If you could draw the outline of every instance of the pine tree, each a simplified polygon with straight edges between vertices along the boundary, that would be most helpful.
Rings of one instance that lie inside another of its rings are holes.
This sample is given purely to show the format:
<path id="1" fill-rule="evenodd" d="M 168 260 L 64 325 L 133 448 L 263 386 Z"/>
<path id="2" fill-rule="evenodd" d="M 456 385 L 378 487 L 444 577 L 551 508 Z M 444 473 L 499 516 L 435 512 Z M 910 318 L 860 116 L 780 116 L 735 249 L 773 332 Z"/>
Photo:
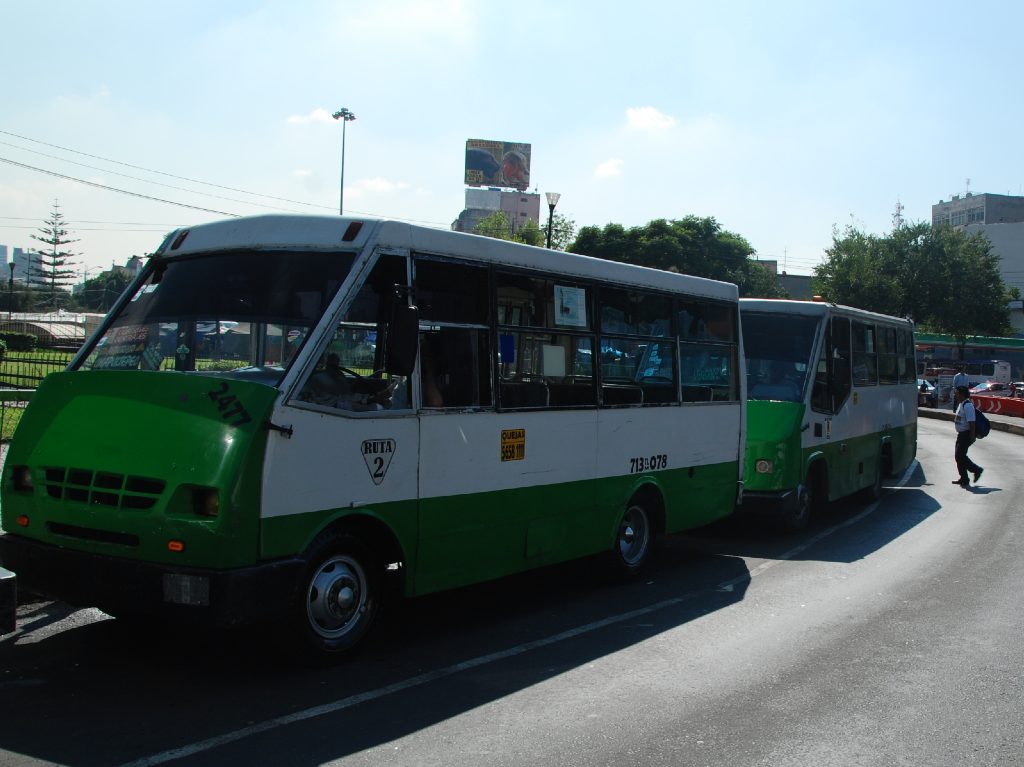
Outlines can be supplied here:
<path id="1" fill-rule="evenodd" d="M 65 287 L 74 281 L 75 273 L 73 267 L 75 253 L 65 250 L 66 246 L 78 241 L 67 237 L 70 233 L 66 226 L 65 220 L 59 209 L 59 204 L 55 199 L 53 209 L 50 216 L 39 230 L 40 235 L 30 235 L 34 239 L 44 244 L 48 247 L 36 249 L 37 259 L 32 261 L 28 276 L 28 282 L 30 286 L 41 288 L 44 298 L 40 304 L 51 311 L 55 311 L 68 302 L 70 295 Z"/>

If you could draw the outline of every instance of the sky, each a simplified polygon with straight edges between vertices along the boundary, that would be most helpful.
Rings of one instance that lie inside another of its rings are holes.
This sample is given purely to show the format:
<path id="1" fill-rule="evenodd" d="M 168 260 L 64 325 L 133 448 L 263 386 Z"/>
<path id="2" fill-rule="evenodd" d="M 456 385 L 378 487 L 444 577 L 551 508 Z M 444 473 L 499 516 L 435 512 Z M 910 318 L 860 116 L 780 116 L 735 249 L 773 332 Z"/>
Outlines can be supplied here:
<path id="1" fill-rule="evenodd" d="M 155 250 L 168 230 L 234 215 L 288 212 L 338 214 L 343 126 L 330 115 L 344 106 L 357 117 L 345 127 L 344 207 L 346 215 L 392 218 L 447 228 L 464 207 L 463 165 L 467 138 L 531 143 L 531 191 L 561 193 L 557 211 L 581 226 L 639 226 L 656 219 L 708 216 L 749 241 L 761 259 L 776 259 L 789 273 L 810 274 L 837 232 L 851 225 L 875 235 L 890 232 L 898 203 L 908 222 L 930 221 L 930 205 L 962 193 L 1024 194 L 1024 101 L 1019 54 L 1024 2 L 865 1 L 749 2 L 519 0 L 513 4 L 485 0 L 178 0 L 171 2 L 0 0 L 0 26 L 5 65 L 0 73 L 0 244 L 27 249 L 57 202 L 75 241 L 70 247 L 84 276 Z"/>

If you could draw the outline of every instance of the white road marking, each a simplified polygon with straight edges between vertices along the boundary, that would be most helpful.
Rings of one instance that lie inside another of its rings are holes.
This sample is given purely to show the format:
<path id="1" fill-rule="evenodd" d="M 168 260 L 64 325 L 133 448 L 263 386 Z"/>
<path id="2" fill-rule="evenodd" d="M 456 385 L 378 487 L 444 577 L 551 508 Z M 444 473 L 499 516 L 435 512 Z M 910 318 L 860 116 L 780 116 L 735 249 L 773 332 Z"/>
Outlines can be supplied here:
<path id="1" fill-rule="evenodd" d="M 699 592 L 662 601 L 646 607 L 612 616 L 549 636 L 419 675 L 396 683 L 273 719 L 207 739 L 155 754 L 121 765 L 121 767 L 150 767 L 197 754 L 271 730 L 340 711 L 491 663 L 503 660 L 681 604 L 695 597 Z M 791 559 L 837 531 L 860 521 L 875 511 L 878 505 L 877 501 L 872 503 L 860 513 L 823 531 L 774 559 L 763 562 L 744 575 L 721 583 L 709 590 L 730 591 L 737 585 L 753 579 L 780 563 Z M 895 485 L 902 488 L 919 464 L 914 460 Z"/>

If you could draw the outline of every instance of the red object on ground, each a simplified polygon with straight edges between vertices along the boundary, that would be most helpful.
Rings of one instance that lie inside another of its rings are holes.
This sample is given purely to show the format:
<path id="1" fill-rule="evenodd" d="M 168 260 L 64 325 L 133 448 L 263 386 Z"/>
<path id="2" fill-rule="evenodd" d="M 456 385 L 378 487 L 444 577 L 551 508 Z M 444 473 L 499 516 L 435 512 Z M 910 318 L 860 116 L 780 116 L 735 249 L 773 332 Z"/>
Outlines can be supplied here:
<path id="1" fill-rule="evenodd" d="M 1024 398 L 1018 398 L 987 395 L 982 395 L 978 396 L 971 396 L 972 403 L 978 408 L 984 412 L 1011 416 L 1024 417 Z"/>

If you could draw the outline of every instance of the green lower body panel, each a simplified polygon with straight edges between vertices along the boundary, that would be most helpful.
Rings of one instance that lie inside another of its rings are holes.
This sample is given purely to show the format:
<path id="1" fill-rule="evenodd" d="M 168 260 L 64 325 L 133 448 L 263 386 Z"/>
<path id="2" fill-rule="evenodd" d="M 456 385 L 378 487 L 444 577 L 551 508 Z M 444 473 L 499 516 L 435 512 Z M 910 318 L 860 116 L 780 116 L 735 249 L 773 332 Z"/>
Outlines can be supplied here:
<path id="1" fill-rule="evenodd" d="M 659 492 L 665 532 L 674 533 L 708 524 L 733 512 L 739 467 L 734 461 L 724 464 L 517 489 L 398 502 L 370 508 L 324 510 L 316 513 L 265 518 L 262 522 L 263 551 L 270 557 L 287 557 L 301 552 L 326 525 L 353 519 L 368 520 L 394 537 L 401 551 L 406 577 L 406 595 L 420 595 L 480 582 L 531 569 L 611 550 L 627 503 L 641 487 L 650 486 Z"/>

